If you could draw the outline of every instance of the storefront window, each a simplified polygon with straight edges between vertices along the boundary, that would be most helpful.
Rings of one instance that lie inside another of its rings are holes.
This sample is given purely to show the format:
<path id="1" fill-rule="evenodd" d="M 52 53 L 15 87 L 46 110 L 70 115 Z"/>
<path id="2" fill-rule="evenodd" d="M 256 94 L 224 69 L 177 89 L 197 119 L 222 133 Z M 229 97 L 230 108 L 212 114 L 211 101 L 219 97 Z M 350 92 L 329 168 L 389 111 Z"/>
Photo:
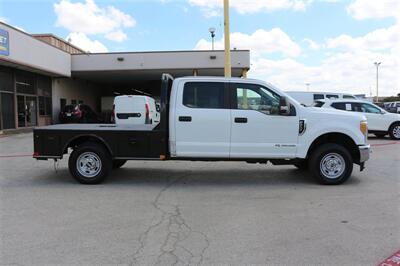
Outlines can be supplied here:
<path id="1" fill-rule="evenodd" d="M 37 91 L 38 95 L 43 96 L 51 96 L 51 78 L 44 76 L 38 75 L 37 80 Z"/>
<path id="2" fill-rule="evenodd" d="M 35 75 L 28 72 L 23 71 L 19 71 L 17 72 L 16 73 L 16 81 L 17 93 L 28 94 L 36 94 L 35 81 Z"/>
<path id="3" fill-rule="evenodd" d="M 46 116 L 50 116 L 52 112 L 52 102 L 51 97 L 49 97 L 39 96 L 39 115 Z"/>
<path id="4" fill-rule="evenodd" d="M 13 81 L 13 77 L 12 72 L 10 69 L 4 68 L 0 68 L 0 91 L 5 91 L 14 92 Z"/>

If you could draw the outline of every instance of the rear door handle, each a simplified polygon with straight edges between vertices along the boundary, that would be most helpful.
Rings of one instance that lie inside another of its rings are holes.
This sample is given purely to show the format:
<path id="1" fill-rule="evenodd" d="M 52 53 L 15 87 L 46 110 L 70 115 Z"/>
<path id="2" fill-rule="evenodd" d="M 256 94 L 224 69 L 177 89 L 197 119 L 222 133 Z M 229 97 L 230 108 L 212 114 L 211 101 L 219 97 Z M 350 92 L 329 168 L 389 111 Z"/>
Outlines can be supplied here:
<path id="1" fill-rule="evenodd" d="M 237 123 L 247 123 L 247 118 L 243 117 L 235 117 L 234 122 Z"/>
<path id="2" fill-rule="evenodd" d="M 190 116 L 179 116 L 179 121 L 184 122 L 191 122 L 192 121 L 192 117 Z"/>

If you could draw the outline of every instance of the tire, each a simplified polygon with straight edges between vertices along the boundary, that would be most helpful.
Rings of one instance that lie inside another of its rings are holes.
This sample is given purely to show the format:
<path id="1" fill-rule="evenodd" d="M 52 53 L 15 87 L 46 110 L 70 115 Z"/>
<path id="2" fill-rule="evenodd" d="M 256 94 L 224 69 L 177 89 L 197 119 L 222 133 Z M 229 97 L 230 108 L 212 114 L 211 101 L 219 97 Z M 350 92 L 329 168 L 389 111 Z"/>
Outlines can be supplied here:
<path id="1" fill-rule="evenodd" d="M 375 133 L 374 135 L 378 138 L 383 138 L 388 134 L 382 133 Z"/>
<path id="2" fill-rule="evenodd" d="M 127 160 L 115 159 L 114 161 L 113 159 L 112 165 L 112 169 L 117 169 L 121 167 L 125 164 Z"/>
<path id="3" fill-rule="evenodd" d="M 102 146 L 96 143 L 86 142 L 74 149 L 69 159 L 69 168 L 70 172 L 75 179 L 79 182 L 83 184 L 98 184 L 104 181 L 105 177 L 109 174 L 112 168 L 112 160 L 110 155 L 106 149 Z"/>
<path id="4" fill-rule="evenodd" d="M 389 130 L 389 134 L 391 138 L 391 139 L 396 140 L 400 140 L 400 123 L 397 122 L 390 126 Z"/>
<path id="5" fill-rule="evenodd" d="M 327 185 L 338 185 L 344 183 L 351 175 L 353 168 L 353 160 L 348 150 L 342 146 L 337 144 L 332 143 L 328 143 L 322 145 L 314 150 L 310 156 L 309 165 L 309 170 L 319 183 Z"/>
<path id="6" fill-rule="evenodd" d="M 300 170 L 307 170 L 308 168 L 308 162 L 306 160 L 302 160 L 304 161 L 301 161 L 294 163 L 294 166 L 298 168 Z"/>

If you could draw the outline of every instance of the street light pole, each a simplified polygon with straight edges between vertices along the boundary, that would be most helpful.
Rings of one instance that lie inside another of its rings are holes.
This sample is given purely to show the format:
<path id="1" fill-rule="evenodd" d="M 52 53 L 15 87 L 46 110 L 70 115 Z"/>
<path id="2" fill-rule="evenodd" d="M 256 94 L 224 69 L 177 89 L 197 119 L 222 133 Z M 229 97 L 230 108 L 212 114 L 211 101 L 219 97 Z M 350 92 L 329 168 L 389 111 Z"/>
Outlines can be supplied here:
<path id="1" fill-rule="evenodd" d="M 214 41 L 215 33 L 215 29 L 216 28 L 212 27 L 208 29 L 210 30 L 209 31 L 211 35 L 212 41 L 212 50 L 214 50 Z"/>
<path id="2" fill-rule="evenodd" d="M 379 67 L 381 63 L 382 62 L 374 62 L 374 64 L 376 67 L 376 101 L 378 104 L 379 100 L 379 80 L 378 82 L 379 74 Z"/>
<path id="3" fill-rule="evenodd" d="M 225 60 L 224 73 L 225 77 L 231 77 L 231 64 L 230 45 L 230 33 L 229 14 L 229 0 L 224 0 L 224 35 L 225 55 Z"/>

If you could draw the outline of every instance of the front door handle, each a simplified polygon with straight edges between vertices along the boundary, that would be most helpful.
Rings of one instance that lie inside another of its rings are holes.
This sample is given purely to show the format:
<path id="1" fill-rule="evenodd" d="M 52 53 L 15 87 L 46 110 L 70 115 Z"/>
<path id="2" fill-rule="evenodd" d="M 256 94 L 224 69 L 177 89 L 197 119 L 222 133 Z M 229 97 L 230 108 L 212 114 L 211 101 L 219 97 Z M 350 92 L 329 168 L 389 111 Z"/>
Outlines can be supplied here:
<path id="1" fill-rule="evenodd" d="M 179 116 L 179 121 L 184 122 L 191 122 L 192 121 L 192 117 L 190 116 Z"/>
<path id="2" fill-rule="evenodd" d="M 234 121 L 236 122 L 234 123 L 247 123 L 247 118 L 243 117 L 235 117 Z"/>

